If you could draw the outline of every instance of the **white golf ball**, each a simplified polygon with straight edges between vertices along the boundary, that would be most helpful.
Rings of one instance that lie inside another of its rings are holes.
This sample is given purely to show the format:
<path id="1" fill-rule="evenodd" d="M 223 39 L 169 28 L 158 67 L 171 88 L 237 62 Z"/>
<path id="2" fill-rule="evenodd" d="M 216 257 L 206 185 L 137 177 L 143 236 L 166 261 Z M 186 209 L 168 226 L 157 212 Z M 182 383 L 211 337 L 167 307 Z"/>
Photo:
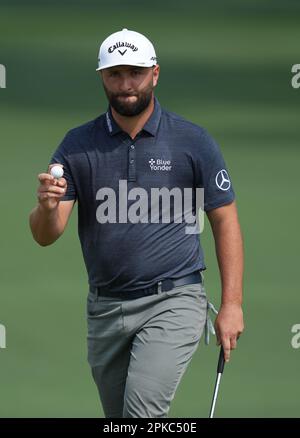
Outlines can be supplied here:
<path id="1" fill-rule="evenodd" d="M 56 165 L 52 167 L 50 173 L 51 171 L 51 175 L 55 178 L 57 178 L 57 179 L 62 177 L 64 173 L 63 168 L 61 166 L 57 165 Z"/>

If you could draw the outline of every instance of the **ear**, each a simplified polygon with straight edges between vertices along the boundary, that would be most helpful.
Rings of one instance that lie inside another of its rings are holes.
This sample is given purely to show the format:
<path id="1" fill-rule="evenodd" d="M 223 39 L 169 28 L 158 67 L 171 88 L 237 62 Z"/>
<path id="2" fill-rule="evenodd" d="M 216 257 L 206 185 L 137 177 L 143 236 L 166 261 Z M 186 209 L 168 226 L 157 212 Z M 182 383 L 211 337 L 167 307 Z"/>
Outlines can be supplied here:
<path id="1" fill-rule="evenodd" d="M 159 77 L 160 70 L 160 66 L 158 64 L 153 67 L 153 86 L 155 87 L 157 85 Z"/>
<path id="2" fill-rule="evenodd" d="M 99 70 L 101 71 L 97 71 L 99 78 L 102 79 L 103 82 L 103 78 L 104 74 L 103 76 L 103 70 Z"/>

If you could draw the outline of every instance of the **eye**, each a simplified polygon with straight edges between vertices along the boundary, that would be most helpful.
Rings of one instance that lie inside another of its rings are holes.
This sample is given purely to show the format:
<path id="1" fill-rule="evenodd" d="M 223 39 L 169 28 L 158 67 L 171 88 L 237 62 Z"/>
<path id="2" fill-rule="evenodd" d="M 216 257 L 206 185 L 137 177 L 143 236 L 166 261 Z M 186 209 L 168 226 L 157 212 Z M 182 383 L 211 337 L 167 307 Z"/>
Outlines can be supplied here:
<path id="1" fill-rule="evenodd" d="M 138 76 L 142 74 L 141 70 L 137 69 L 136 70 L 132 70 L 132 76 Z"/>
<path id="2" fill-rule="evenodd" d="M 119 72 L 117 71 L 112 71 L 109 73 L 109 77 L 115 78 L 119 76 Z"/>

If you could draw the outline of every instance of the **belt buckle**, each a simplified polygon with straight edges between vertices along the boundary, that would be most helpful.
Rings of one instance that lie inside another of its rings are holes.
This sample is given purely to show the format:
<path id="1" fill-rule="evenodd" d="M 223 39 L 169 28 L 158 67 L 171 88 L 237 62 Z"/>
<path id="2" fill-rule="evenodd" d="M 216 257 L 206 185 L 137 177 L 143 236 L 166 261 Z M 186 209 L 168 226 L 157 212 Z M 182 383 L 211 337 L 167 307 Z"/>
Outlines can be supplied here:
<path id="1" fill-rule="evenodd" d="M 174 288 L 174 284 L 172 280 L 170 279 L 164 279 L 163 281 L 159 281 L 158 284 L 158 293 L 165 292 L 173 289 Z"/>
<path id="2" fill-rule="evenodd" d="M 159 281 L 157 287 L 157 292 L 158 294 L 162 292 L 162 281 Z"/>

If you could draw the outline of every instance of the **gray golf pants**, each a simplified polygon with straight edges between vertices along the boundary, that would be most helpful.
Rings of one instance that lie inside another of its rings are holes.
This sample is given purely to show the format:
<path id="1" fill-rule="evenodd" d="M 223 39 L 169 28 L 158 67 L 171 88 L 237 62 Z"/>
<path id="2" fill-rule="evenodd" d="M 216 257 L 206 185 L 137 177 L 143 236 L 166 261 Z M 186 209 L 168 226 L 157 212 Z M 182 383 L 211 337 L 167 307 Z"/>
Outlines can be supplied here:
<path id="1" fill-rule="evenodd" d="M 207 313 L 207 300 L 203 284 L 192 284 L 176 287 L 169 291 L 141 298 L 126 300 L 104 297 L 97 297 L 89 292 L 87 301 L 88 341 L 88 360 L 91 367 L 93 377 L 98 389 L 102 405 L 106 418 L 166 418 L 178 385 L 199 343 L 205 324 Z"/>

